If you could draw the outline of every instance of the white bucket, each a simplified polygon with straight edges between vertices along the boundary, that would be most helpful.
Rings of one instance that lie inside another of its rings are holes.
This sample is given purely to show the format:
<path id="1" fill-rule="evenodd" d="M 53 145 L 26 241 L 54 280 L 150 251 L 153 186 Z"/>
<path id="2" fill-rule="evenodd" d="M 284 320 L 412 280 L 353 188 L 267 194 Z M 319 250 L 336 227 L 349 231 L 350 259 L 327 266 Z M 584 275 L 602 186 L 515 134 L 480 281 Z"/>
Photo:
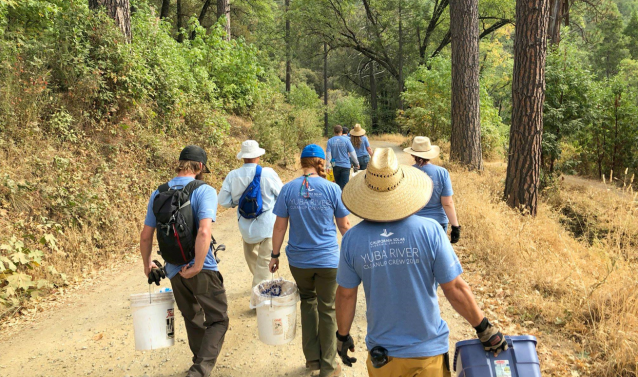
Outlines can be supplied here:
<path id="1" fill-rule="evenodd" d="M 151 350 L 173 346 L 175 330 L 174 325 L 174 316 L 175 312 L 174 305 L 175 300 L 172 292 L 157 292 L 149 295 L 148 293 L 136 294 L 130 296 L 135 338 L 135 346 L 136 350 Z"/>
<path id="2" fill-rule="evenodd" d="M 262 284 L 266 284 L 276 281 L 264 282 L 254 288 L 253 297 L 251 300 L 251 308 L 256 308 L 259 334 L 259 339 L 264 343 L 270 345 L 280 345 L 289 343 L 294 339 L 296 332 L 297 303 L 299 300 L 299 295 L 296 285 L 292 282 L 281 280 L 278 283 L 289 286 L 288 288 L 284 287 L 284 295 L 277 297 L 265 298 L 261 295 L 258 303 L 256 299 L 257 291 Z"/>

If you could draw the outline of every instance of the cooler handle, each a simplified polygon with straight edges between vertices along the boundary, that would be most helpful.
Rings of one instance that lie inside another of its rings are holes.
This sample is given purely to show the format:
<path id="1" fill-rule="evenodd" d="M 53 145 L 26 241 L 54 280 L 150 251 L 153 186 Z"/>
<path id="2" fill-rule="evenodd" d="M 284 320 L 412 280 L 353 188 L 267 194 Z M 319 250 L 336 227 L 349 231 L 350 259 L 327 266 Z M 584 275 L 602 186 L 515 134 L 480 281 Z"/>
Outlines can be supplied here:
<path id="1" fill-rule="evenodd" d="M 459 353 L 459 349 L 457 348 L 456 347 L 453 361 L 453 371 L 456 372 L 456 369 L 457 361 Z M 508 345 L 508 349 L 512 349 L 513 351 L 514 346 L 513 342 L 509 336 L 504 336 L 506 341 Z"/>

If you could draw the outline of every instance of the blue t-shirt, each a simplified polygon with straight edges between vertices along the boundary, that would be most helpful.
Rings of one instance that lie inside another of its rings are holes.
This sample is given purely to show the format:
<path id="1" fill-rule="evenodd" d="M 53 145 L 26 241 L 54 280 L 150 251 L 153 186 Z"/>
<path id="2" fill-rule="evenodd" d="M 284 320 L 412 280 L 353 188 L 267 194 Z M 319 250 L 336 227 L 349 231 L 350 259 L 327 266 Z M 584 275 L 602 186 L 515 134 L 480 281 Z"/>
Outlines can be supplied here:
<path id="1" fill-rule="evenodd" d="M 214 222 L 216 218 L 217 205 L 218 201 L 215 189 L 208 185 L 202 185 L 191 194 L 191 202 L 196 230 L 199 226 L 200 219 L 210 219 Z M 152 194 L 148 203 L 147 212 L 144 224 L 151 227 L 156 228 L 157 225 L 156 218 L 153 212 L 153 202 L 158 193 L 156 189 Z M 211 248 L 205 258 L 203 269 L 208 270 L 218 271 L 218 267 Z M 181 186 L 185 186 L 195 178 L 190 177 L 176 177 L 167 183 L 170 187 Z M 174 277 L 181 269 L 185 265 L 174 265 L 166 262 L 166 272 L 169 279 Z M 188 264 L 194 265 L 194 260 Z"/>
<path id="2" fill-rule="evenodd" d="M 365 136 L 361 136 L 361 142 L 358 148 L 355 147 L 355 152 L 356 150 L 357 157 L 369 156 L 368 150 L 366 149 L 370 147 L 370 144 L 367 137 Z"/>
<path id="3" fill-rule="evenodd" d="M 414 166 L 427 174 L 433 180 L 433 190 L 431 198 L 425 207 L 420 210 L 417 215 L 433 219 L 441 224 L 447 224 L 449 221 L 441 203 L 441 197 L 449 196 L 453 195 L 452 185 L 449 173 L 446 169 L 436 165 L 429 163 L 421 167 L 415 164 Z"/>
<path id="4" fill-rule="evenodd" d="M 342 239 L 340 263 L 338 268 L 337 283 L 344 288 L 355 288 L 363 281 L 367 308 L 366 316 L 368 324 L 366 342 L 368 349 L 378 346 L 386 347 L 390 356 L 404 358 L 429 357 L 447 353 L 449 328 L 441 317 L 437 293 L 437 285 L 450 282 L 462 273 L 461 265 L 440 225 L 432 220 L 413 215 L 400 221 L 383 223 L 364 221 L 349 230 Z"/>
<path id="5" fill-rule="evenodd" d="M 350 159 L 348 155 L 351 152 L 355 152 L 354 148 L 348 137 L 340 136 L 335 136 L 328 140 L 326 150 L 330 152 L 331 158 L 335 160 L 335 166 L 346 168 L 350 168 L 351 164 Z"/>
<path id="6" fill-rule="evenodd" d="M 343 204 L 341 198 L 341 191 L 338 185 L 320 177 L 314 176 L 308 178 L 310 199 L 305 197 L 305 192 L 300 192 L 304 178 L 300 177 L 284 185 L 277 199 L 273 212 L 278 216 L 284 218 L 289 218 L 289 238 L 286 252 L 290 265 L 299 268 L 337 268 L 339 261 L 339 249 L 337 239 L 337 231 L 334 219 L 346 217 L 349 213 Z"/>

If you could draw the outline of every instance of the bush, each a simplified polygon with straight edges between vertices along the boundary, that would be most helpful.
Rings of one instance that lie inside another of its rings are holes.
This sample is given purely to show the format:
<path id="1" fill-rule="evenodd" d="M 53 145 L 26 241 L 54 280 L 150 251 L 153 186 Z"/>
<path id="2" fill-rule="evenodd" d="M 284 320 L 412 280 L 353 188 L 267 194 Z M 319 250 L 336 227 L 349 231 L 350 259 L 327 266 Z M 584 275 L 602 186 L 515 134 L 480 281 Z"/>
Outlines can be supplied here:
<path id="1" fill-rule="evenodd" d="M 352 129 L 356 123 L 358 123 L 365 127 L 369 112 L 369 109 L 365 98 L 352 94 L 347 94 L 345 95 L 340 92 L 336 92 L 331 95 L 334 99 L 331 98 L 334 104 L 330 110 L 329 116 L 330 126 L 338 124 Z"/>

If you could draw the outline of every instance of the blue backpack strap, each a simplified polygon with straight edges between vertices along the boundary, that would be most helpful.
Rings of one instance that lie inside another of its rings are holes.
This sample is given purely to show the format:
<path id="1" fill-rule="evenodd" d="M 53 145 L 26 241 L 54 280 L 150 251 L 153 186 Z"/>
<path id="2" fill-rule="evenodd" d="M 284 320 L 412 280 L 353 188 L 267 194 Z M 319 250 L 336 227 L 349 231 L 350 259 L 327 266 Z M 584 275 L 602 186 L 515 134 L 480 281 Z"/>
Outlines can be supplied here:
<path id="1" fill-rule="evenodd" d="M 253 182 L 259 182 L 261 177 L 262 171 L 262 167 L 259 165 L 257 165 L 256 170 L 255 177 L 254 175 Z"/>

